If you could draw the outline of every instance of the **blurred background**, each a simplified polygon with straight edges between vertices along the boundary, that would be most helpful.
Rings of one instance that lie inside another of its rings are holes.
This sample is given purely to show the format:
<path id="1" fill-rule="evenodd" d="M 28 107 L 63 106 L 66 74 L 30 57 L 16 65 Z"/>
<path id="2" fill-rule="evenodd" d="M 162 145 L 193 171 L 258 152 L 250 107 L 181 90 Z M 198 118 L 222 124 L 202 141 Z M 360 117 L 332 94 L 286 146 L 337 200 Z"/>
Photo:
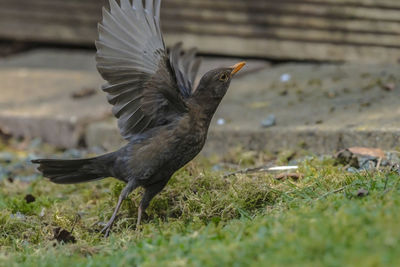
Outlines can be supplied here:
<path id="1" fill-rule="evenodd" d="M 400 3 L 394 0 L 287 0 L 280 1 L 266 0 L 166 0 L 162 4 L 162 25 L 167 43 L 171 44 L 182 40 L 188 46 L 197 46 L 202 53 L 218 55 L 255 57 L 281 61 L 299 60 L 314 61 L 318 60 L 335 61 L 396 62 L 400 49 L 399 41 L 400 27 L 399 15 Z M 39 0 L 35 1 L 23 0 L 2 0 L 0 26 L 0 37 L 5 40 L 11 40 L 55 46 L 71 46 L 92 48 L 97 35 L 97 23 L 101 18 L 101 7 L 107 5 L 107 0 Z"/>
<path id="2" fill-rule="evenodd" d="M 230 65 L 244 59 L 248 62 L 246 68 L 233 83 L 213 122 L 206 152 L 225 151 L 238 144 L 248 149 L 277 151 L 284 148 L 305 148 L 318 153 L 329 153 L 348 146 L 371 146 L 389 149 L 398 146 L 400 131 L 399 115 L 400 1 L 394 0 L 163 0 L 161 12 L 162 27 L 167 46 L 183 40 L 185 48 L 196 46 L 204 60 L 199 76 L 211 68 Z M 105 97 L 99 88 L 103 81 L 97 73 L 94 59 L 97 24 L 101 19 L 101 8 L 109 4 L 101 0 L 0 0 L 0 78 L 2 82 L 0 98 L 0 130 L 5 135 L 31 140 L 36 138 L 61 148 L 98 147 L 104 150 L 114 149 L 122 143 Z"/>
<path id="3" fill-rule="evenodd" d="M 142 191 L 135 191 L 123 205 L 109 239 L 102 239 L 98 232 L 108 222 L 124 184 L 111 178 L 99 182 L 60 186 L 43 178 L 30 161 L 39 158 L 73 158 L 90 157 L 118 149 L 123 143 L 105 93 L 99 88 L 104 82 L 96 70 L 94 43 L 97 37 L 97 24 L 101 19 L 102 7 L 108 5 L 107 0 L 0 0 L 0 266 L 399 266 L 400 244 L 400 0 L 162 0 L 161 23 L 167 47 L 182 41 L 185 48 L 196 47 L 203 60 L 197 79 L 208 70 L 246 60 L 247 64 L 235 77 L 211 124 L 207 141 L 201 155 L 176 173 L 162 193 L 155 197 L 140 228 L 136 230 L 136 214 Z"/>

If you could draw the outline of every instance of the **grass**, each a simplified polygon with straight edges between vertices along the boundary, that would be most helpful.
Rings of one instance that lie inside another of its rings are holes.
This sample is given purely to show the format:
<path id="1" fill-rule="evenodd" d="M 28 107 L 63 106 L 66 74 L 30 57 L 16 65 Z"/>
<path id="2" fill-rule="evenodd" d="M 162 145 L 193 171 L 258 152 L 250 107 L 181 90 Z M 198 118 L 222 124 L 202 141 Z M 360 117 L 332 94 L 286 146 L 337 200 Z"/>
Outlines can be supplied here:
<path id="1" fill-rule="evenodd" d="M 139 231 L 135 229 L 137 210 L 141 192 L 134 192 L 129 201 L 125 201 L 112 233 L 108 239 L 104 239 L 98 232 L 101 228 L 98 222 L 105 222 L 110 217 L 123 184 L 110 179 L 93 183 L 74 185 L 55 185 L 42 178 L 31 183 L 18 181 L 10 182 L 5 180 L 0 182 L 0 265 L 9 266 L 240 266 L 400 266 L 400 231 L 398 225 L 400 221 L 400 176 L 388 170 L 358 173 L 346 173 L 330 159 L 311 157 L 301 163 L 299 171 L 304 175 L 303 179 L 278 181 L 270 173 L 239 174 L 223 179 L 223 171 L 212 171 L 212 166 L 222 161 L 247 166 L 258 165 L 272 159 L 268 155 L 238 150 L 220 159 L 199 158 L 176 173 L 162 193 L 155 198 L 147 211 L 148 215 Z M 54 240 L 54 230 L 59 227 L 71 232 L 76 239 L 75 243 L 60 243 Z M 284 164 L 292 153 L 283 153 L 275 160 Z M 36 201 L 29 203 L 24 199 L 27 194 L 33 195 Z M 360 189 L 365 189 L 369 193 L 359 197 Z"/>

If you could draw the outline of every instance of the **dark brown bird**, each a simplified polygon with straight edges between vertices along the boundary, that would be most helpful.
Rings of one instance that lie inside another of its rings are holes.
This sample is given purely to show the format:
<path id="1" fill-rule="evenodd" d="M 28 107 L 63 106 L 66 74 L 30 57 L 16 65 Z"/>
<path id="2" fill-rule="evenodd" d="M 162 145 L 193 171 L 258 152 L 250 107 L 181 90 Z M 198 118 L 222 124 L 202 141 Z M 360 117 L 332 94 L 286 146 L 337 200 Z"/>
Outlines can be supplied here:
<path id="1" fill-rule="evenodd" d="M 122 135 L 129 143 L 117 151 L 93 158 L 72 160 L 40 159 L 31 161 L 41 165 L 37 168 L 54 183 L 66 184 L 92 181 L 108 177 L 114 177 L 127 183 L 121 193 L 113 215 L 102 231 L 107 237 L 123 200 L 137 187 L 142 186 L 145 191 L 139 206 L 137 224 L 139 226 L 142 214 L 146 209 L 154 196 L 161 191 L 175 172 L 191 160 L 200 152 L 204 145 L 211 119 L 228 88 L 232 77 L 246 64 L 242 62 L 230 67 L 214 69 L 203 75 L 195 91 L 193 86 L 200 62 L 193 49 L 183 54 L 180 44 L 174 46 L 168 56 L 160 28 L 160 0 L 146 0 L 144 6 L 141 0 L 134 0 L 132 4 L 127 0 L 122 0 L 119 6 L 114 0 L 110 0 L 110 11 L 103 9 L 103 21 L 98 25 L 99 37 L 96 42 L 97 52 L 96 58 L 98 71 L 108 83 L 102 88 L 107 94 L 108 102 L 113 105 L 113 113 L 118 119 L 118 125 Z"/>

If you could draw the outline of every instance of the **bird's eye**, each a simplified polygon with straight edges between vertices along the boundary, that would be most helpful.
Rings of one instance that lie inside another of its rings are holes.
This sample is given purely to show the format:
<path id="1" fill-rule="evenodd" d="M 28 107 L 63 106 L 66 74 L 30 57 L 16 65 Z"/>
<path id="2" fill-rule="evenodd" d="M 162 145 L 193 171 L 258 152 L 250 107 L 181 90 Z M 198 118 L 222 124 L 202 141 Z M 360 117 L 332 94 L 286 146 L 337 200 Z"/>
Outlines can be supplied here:
<path id="1" fill-rule="evenodd" d="M 219 80 L 225 82 L 228 80 L 228 75 L 225 73 L 224 73 L 220 75 Z"/>

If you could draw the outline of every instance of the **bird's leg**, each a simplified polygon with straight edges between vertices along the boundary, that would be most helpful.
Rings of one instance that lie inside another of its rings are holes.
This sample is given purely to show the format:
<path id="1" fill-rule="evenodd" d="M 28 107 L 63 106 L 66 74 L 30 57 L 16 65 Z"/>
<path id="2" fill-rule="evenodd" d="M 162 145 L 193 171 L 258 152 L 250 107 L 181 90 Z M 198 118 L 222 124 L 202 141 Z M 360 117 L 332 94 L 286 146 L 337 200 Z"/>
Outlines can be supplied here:
<path id="1" fill-rule="evenodd" d="M 108 237 L 109 233 L 114 222 L 116 218 L 118 212 L 124 199 L 126 199 L 126 198 L 129 194 L 131 192 L 136 188 L 135 184 L 132 182 L 128 182 L 120 194 L 118 202 L 116 207 L 110 219 L 105 226 L 101 231 L 101 233 L 105 232 L 105 237 Z"/>
<path id="2" fill-rule="evenodd" d="M 141 206 L 139 206 L 138 211 L 138 216 L 137 220 L 136 229 L 138 229 L 140 225 L 142 214 L 142 210 Z"/>
<path id="3" fill-rule="evenodd" d="M 119 210 L 122 203 L 122 201 L 126 198 L 122 198 L 120 194 L 120 196 L 117 205 L 110 219 L 105 226 L 101 231 L 101 233 L 105 232 L 105 237 L 108 237 L 109 233 L 110 230 L 115 220 L 117 214 Z"/>
<path id="4" fill-rule="evenodd" d="M 168 181 L 169 180 L 164 180 L 160 182 L 155 184 L 150 185 L 146 188 L 143 196 L 138 209 L 138 216 L 136 228 L 138 230 L 141 222 L 141 218 L 143 213 L 149 205 L 151 200 L 153 199 L 155 195 L 159 193 L 164 187 Z"/>

